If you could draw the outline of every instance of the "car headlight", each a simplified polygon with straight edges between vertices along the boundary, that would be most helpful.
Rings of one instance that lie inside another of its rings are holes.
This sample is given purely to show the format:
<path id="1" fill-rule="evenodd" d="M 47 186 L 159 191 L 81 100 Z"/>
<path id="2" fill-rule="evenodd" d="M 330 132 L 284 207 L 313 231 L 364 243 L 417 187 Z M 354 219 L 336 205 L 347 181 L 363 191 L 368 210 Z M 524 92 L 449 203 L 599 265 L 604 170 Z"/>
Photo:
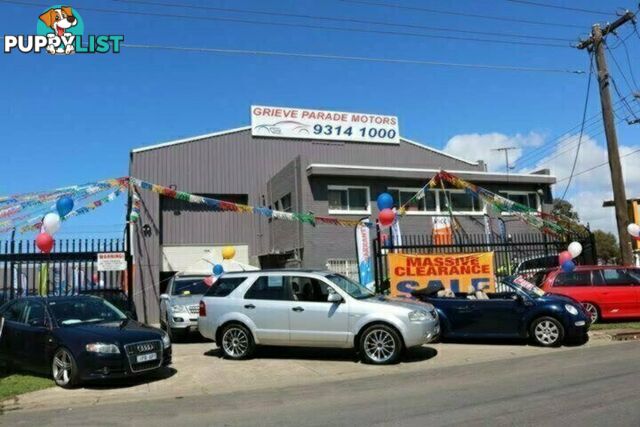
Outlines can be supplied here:
<path id="1" fill-rule="evenodd" d="M 120 354 L 120 351 L 117 345 L 113 344 L 103 343 L 91 343 L 84 346 L 87 352 L 107 354 Z"/>
<path id="2" fill-rule="evenodd" d="M 422 310 L 417 310 L 415 311 L 411 311 L 408 315 L 410 321 L 422 321 L 427 319 L 431 316 L 428 313 Z"/>
<path id="3" fill-rule="evenodd" d="M 577 308 L 572 305 L 568 304 L 565 304 L 564 308 L 565 306 L 566 311 L 573 315 L 577 315 L 578 313 L 578 312 Z"/>
<path id="4" fill-rule="evenodd" d="M 163 332 L 162 339 L 163 344 L 163 348 L 166 349 L 170 347 L 171 346 L 171 342 L 169 336 L 166 332 Z"/>
<path id="5" fill-rule="evenodd" d="M 170 307 L 172 313 L 183 313 L 188 312 L 187 306 L 183 305 L 175 305 Z"/>

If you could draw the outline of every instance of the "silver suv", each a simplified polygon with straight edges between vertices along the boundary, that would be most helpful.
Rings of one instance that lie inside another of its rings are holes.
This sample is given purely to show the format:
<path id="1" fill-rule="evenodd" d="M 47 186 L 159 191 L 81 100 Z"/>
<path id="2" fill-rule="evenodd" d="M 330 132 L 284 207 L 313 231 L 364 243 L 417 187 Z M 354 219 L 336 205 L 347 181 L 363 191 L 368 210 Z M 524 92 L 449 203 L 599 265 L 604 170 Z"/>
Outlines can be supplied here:
<path id="1" fill-rule="evenodd" d="M 435 309 L 431 304 L 377 296 L 364 287 L 341 275 L 331 272 L 292 270 L 274 270 L 268 271 L 225 273 L 205 295 L 200 303 L 199 331 L 204 337 L 214 340 L 227 358 L 240 359 L 249 357 L 257 345 L 356 348 L 365 362 L 375 364 L 389 364 L 398 360 L 404 348 L 419 346 L 435 339 L 439 333 L 439 322 Z"/>
<path id="2" fill-rule="evenodd" d="M 199 302 L 203 295 L 209 288 L 204 282 L 205 276 L 199 275 L 176 275 L 170 281 L 165 292 L 160 295 L 160 324 L 162 329 L 166 330 L 170 337 L 171 341 L 177 341 L 181 338 L 183 338 L 190 332 L 198 331 L 198 324 Z"/>

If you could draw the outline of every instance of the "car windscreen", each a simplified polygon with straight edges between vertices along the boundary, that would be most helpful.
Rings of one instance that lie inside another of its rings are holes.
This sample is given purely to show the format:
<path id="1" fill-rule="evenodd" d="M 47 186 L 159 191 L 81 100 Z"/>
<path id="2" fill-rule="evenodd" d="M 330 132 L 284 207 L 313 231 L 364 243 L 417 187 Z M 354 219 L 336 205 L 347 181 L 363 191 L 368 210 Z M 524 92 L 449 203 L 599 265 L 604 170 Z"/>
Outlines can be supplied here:
<path id="1" fill-rule="evenodd" d="M 50 313 L 60 326 L 70 326 L 83 324 L 112 322 L 125 320 L 127 317 L 117 308 L 105 300 L 98 298 L 92 298 L 72 297 L 67 299 L 50 301 L 48 303 Z"/>
<path id="2" fill-rule="evenodd" d="M 533 298 L 538 298 L 544 296 L 545 292 L 521 276 L 518 276 L 514 278 L 508 278 L 503 281 L 503 283 L 524 293 L 529 296 Z"/>
<path id="3" fill-rule="evenodd" d="M 130 310 L 129 301 L 127 295 L 123 292 L 85 292 L 84 295 L 91 295 L 99 297 L 104 299 L 113 305 L 120 310 L 124 312 Z"/>
<path id="4" fill-rule="evenodd" d="M 205 293 L 209 288 L 209 286 L 205 284 L 203 277 L 196 277 L 192 278 L 179 278 L 175 280 L 173 286 L 172 291 L 172 295 L 200 295 Z"/>
<path id="5" fill-rule="evenodd" d="M 352 297 L 356 299 L 363 299 L 373 297 L 376 295 L 365 287 L 346 277 L 339 274 L 330 274 L 325 277 L 328 279 Z"/>

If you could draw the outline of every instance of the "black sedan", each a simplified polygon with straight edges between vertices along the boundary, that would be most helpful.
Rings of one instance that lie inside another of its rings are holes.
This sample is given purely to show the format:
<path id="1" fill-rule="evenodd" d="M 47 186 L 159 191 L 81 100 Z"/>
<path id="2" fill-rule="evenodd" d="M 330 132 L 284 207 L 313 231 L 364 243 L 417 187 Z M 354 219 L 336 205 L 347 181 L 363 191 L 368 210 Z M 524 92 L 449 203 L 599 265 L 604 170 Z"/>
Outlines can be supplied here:
<path id="1" fill-rule="evenodd" d="M 99 379 L 120 378 L 149 373 L 171 363 L 171 344 L 167 334 L 160 330 L 132 320 L 110 303 L 101 298 L 90 296 L 71 296 L 67 297 L 29 297 L 13 300 L 0 307 L 0 360 L 6 364 L 51 375 L 57 385 L 67 388 L 74 387 L 83 381 Z"/>
<path id="2" fill-rule="evenodd" d="M 481 291 L 473 293 L 454 293 L 440 289 L 427 289 L 414 291 L 412 295 L 422 301 L 434 304 L 440 319 L 442 339 L 488 339 L 511 338 L 528 338 L 540 346 L 557 346 L 567 341 L 586 342 L 590 322 L 590 318 L 580 303 L 570 298 L 546 293 L 519 276 L 503 279 L 501 285 L 503 292 L 495 293 L 485 293 Z"/>

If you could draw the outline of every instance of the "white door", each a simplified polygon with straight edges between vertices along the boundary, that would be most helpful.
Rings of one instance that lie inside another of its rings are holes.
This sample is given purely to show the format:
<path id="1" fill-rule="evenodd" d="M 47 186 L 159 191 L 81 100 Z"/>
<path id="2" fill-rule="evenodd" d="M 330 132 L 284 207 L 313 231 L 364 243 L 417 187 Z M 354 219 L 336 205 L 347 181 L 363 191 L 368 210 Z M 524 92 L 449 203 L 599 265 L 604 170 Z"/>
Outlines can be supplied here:
<path id="1" fill-rule="evenodd" d="M 344 301 L 337 303 L 332 303 L 327 301 L 328 296 L 331 285 L 323 281 L 313 278 L 301 276 L 290 276 L 289 278 L 294 296 L 294 300 L 290 315 L 290 333 L 291 345 L 330 346 L 340 347 L 347 346 L 349 334 L 348 327 L 349 315 L 348 304 Z"/>
<path id="2" fill-rule="evenodd" d="M 256 338 L 260 344 L 277 345 L 289 345 L 289 313 L 292 307 L 292 297 L 283 276 L 270 275 L 268 276 L 260 276 L 249 288 L 245 294 L 242 303 L 242 312 L 252 320 L 256 327 Z"/>

